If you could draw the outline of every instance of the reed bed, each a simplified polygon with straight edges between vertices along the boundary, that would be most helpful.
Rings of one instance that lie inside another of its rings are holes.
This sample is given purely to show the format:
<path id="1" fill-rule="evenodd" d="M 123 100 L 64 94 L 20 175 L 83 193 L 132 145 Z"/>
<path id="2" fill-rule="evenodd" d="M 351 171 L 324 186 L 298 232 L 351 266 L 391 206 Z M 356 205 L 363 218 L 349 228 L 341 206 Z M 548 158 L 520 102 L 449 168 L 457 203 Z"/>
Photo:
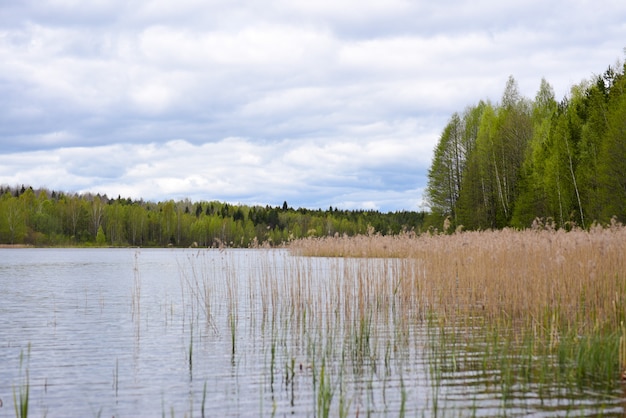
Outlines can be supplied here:
<path id="1" fill-rule="evenodd" d="M 620 225 L 584 230 L 508 230 L 436 234 L 387 236 L 375 235 L 306 239 L 290 243 L 288 257 L 283 250 L 261 250 L 265 256 L 246 259 L 227 251 L 216 261 L 199 252 L 188 260 L 191 266 L 181 283 L 191 317 L 203 316 L 210 330 L 231 340 L 233 366 L 238 362 L 241 342 L 257 340 L 266 357 L 269 390 L 272 394 L 280 385 L 296 403 L 298 388 L 308 384 L 315 394 L 315 413 L 324 416 L 382 412 L 378 407 L 390 381 L 396 393 L 398 413 L 405 414 L 407 394 L 405 386 L 422 376 L 417 358 L 426 350 L 432 391 L 427 405 L 431 413 L 443 406 L 441 383 L 457 374 L 498 389 L 503 409 L 526 397 L 518 395 L 531 388 L 540 399 L 549 399 L 554 390 L 598 383 L 614 388 L 626 366 L 625 304 L 626 300 L 626 229 Z"/>
<path id="2" fill-rule="evenodd" d="M 436 348 L 437 352 L 450 353 L 451 347 L 456 353 L 442 360 L 448 369 L 500 370 L 503 396 L 522 380 L 540 382 L 540 386 L 555 384 L 574 386 L 588 384 L 614 387 L 620 380 L 626 380 L 626 228 L 615 222 L 607 227 L 594 226 L 588 231 L 577 229 L 570 231 L 549 229 L 485 231 L 419 235 L 408 233 L 397 236 L 370 235 L 354 237 L 311 238 L 291 243 L 291 253 L 303 256 L 354 257 L 365 260 L 371 257 L 397 258 L 396 270 L 392 276 L 393 293 L 378 293 L 395 300 L 397 312 L 406 325 L 419 316 L 430 318 L 430 325 L 440 329 L 440 333 L 454 334 L 452 348 L 450 336 L 431 340 L 447 346 Z"/>
<path id="3" fill-rule="evenodd" d="M 352 237 L 312 238 L 293 242 L 289 248 L 294 254 L 307 256 L 348 257 L 395 257 L 404 259 L 397 277 L 397 288 L 393 290 L 407 304 L 416 304 L 445 316 L 476 315 L 485 318 L 532 326 L 538 332 L 558 338 L 557 331 L 566 327 L 582 334 L 596 329 L 619 330 L 626 311 L 626 229 L 619 224 L 608 228 L 596 227 L 589 231 L 577 230 L 566 232 L 562 230 L 513 230 L 466 232 L 449 235 L 437 234 L 386 236 L 375 235 Z"/>

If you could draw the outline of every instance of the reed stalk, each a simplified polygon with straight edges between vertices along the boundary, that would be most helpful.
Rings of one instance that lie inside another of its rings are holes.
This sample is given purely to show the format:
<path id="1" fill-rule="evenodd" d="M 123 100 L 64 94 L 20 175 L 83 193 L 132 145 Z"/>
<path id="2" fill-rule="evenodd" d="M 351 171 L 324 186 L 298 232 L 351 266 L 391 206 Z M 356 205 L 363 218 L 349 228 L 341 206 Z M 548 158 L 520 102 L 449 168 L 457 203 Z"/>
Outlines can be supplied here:
<path id="1" fill-rule="evenodd" d="M 621 334 L 620 332 L 619 353 L 619 361 L 621 372 L 621 378 L 623 381 L 626 380 L 626 328 L 622 320 L 620 328 Z"/>
<path id="2" fill-rule="evenodd" d="M 330 416 L 332 397 L 333 399 L 333 391 L 331 381 L 331 376 L 327 373 L 325 361 L 323 361 L 320 368 L 317 383 L 318 384 L 317 391 L 317 409 L 316 414 L 317 416 L 326 418 Z"/>
<path id="3" fill-rule="evenodd" d="M 14 408 L 16 417 L 25 418 L 28 416 L 29 406 L 30 383 L 29 380 L 29 370 L 28 365 L 25 365 L 25 376 L 21 377 L 22 381 L 17 391 L 13 387 L 13 396 Z M 24 366 L 24 354 L 21 350 L 19 363 L 20 371 L 20 377 Z M 29 343 L 26 358 L 26 362 L 28 362 L 30 358 L 30 345 Z"/>
<path id="4" fill-rule="evenodd" d="M 189 268 L 180 267 L 181 299 L 184 315 L 186 315 L 186 306 L 190 311 L 190 318 L 192 322 L 197 316 L 204 315 L 206 327 L 217 333 L 217 327 L 214 320 L 212 307 L 213 303 L 212 297 L 215 292 L 214 283 L 216 272 L 210 270 L 207 262 L 203 258 L 205 253 L 199 252 L 188 257 L 188 262 Z M 186 305 L 187 295 L 190 296 L 190 303 Z M 183 316 L 183 324 L 185 321 L 185 316 Z"/>

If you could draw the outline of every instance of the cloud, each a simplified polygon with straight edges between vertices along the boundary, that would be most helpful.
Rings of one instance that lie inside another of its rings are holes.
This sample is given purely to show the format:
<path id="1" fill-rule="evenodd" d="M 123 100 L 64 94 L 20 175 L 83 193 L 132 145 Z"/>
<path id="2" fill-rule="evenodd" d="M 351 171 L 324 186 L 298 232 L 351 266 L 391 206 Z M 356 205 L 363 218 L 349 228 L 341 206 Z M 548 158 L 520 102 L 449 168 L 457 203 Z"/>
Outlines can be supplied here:
<path id="1" fill-rule="evenodd" d="M 183 140 L 175 140 L 160 144 L 117 144 L 105 146 L 65 148 L 52 153 L 40 151 L 0 155 L 0 178 L 9 185 L 36 184 L 56 190 L 71 190 L 83 192 L 104 193 L 114 197 L 118 195 L 137 199 L 158 200 L 191 198 L 195 200 L 222 200 L 235 203 L 258 204 L 280 204 L 284 200 L 301 202 L 295 206 L 312 207 L 342 206 L 359 207 L 355 197 L 367 194 L 368 206 L 390 210 L 400 207 L 416 210 L 419 196 L 415 195 L 404 201 L 407 197 L 405 189 L 413 190 L 423 168 L 406 161 L 399 164 L 407 154 L 417 152 L 414 142 L 392 142 L 383 147 L 375 142 L 364 142 L 356 140 L 324 144 L 319 139 L 293 143 L 288 141 L 261 143 L 242 138 L 227 138 L 219 142 L 195 145 Z"/>
<path id="2" fill-rule="evenodd" d="M 69 190 L 85 190 L 153 199 L 184 197 L 262 203 L 289 201 L 292 206 L 406 208 L 418 206 L 433 148 L 449 116 L 482 99 L 499 100 L 509 74 L 517 79 L 522 94 L 533 98 L 543 76 L 553 85 L 558 98 L 567 94 L 571 85 L 602 71 L 621 54 L 626 33 L 626 5 L 612 0 L 601 7 L 582 0 L 570 2 L 417 1 L 401 0 L 332 1 L 272 0 L 266 2 L 179 0 L 122 1 L 26 0 L 1 6 L 0 25 L 0 183 L 27 183 Z"/>

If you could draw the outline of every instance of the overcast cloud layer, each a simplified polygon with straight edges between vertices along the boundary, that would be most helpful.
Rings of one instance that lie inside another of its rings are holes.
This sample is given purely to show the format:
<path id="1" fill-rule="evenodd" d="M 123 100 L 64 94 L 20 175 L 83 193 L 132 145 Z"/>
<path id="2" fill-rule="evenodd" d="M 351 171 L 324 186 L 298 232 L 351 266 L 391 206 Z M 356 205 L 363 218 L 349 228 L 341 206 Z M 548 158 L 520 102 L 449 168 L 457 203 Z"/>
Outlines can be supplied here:
<path id="1" fill-rule="evenodd" d="M 0 3 L 0 184 L 35 186 L 70 192 L 89 192 L 158 201 L 168 199 L 217 200 L 235 203 L 281 205 L 285 199 L 292 207 L 397 210 L 419 210 L 434 145 L 450 115 L 482 99 L 499 100 L 509 75 L 515 76 L 523 95 L 533 98 L 544 76 L 561 99 L 571 86 L 600 73 L 623 56 L 626 39 L 626 3 L 622 1 L 527 1 L 279 0 L 254 1 L 158 0 L 5 0 Z"/>

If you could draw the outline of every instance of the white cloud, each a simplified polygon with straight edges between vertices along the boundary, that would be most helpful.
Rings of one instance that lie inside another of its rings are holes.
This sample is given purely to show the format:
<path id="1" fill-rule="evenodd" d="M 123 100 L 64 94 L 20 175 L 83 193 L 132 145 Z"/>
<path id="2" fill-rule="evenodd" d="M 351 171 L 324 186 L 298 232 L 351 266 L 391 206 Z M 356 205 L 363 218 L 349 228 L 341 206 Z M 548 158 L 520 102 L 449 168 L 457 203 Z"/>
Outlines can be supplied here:
<path id="1" fill-rule="evenodd" d="M 146 198 L 189 197 L 271 203 L 287 200 L 293 205 L 393 208 L 414 208 L 419 200 L 433 148 L 450 114 L 482 99 L 499 100 L 509 74 L 515 77 L 523 94 L 533 98 L 543 76 L 553 85 L 559 98 L 582 79 L 601 72 L 621 54 L 626 33 L 626 4 L 612 0 L 601 7 L 583 0 L 570 2 L 417 1 L 399 0 L 336 1 L 274 0 L 263 2 L 141 0 L 131 3 L 120 1 L 26 0 L 5 6 L 0 14 L 0 164 L 0 183 L 27 183 L 69 190 L 88 190 Z"/>
<path id="2" fill-rule="evenodd" d="M 148 113 L 157 114 L 167 109 L 173 101 L 176 90 L 168 87 L 166 83 L 157 81 L 149 81 L 146 83 L 139 83 L 131 89 L 130 94 L 133 103 L 140 109 Z"/>
<path id="3" fill-rule="evenodd" d="M 297 200 L 296 206 L 315 207 L 345 203 L 346 207 L 359 207 L 355 201 L 342 201 L 342 197 L 363 195 L 359 189 L 368 188 L 367 199 L 379 208 L 392 209 L 390 197 L 406 196 L 402 191 L 390 191 L 395 187 L 369 170 L 382 168 L 388 173 L 417 179 L 421 167 L 397 164 L 408 152 L 414 152 L 412 145 L 365 142 L 354 140 L 322 145 L 315 140 L 302 143 L 276 142 L 259 143 L 240 138 L 228 138 L 220 142 L 197 145 L 181 140 L 149 145 L 117 144 L 106 146 L 66 148 L 48 152 L 26 152 L 0 156 L 0 179 L 3 184 L 35 184 L 54 189 L 100 193 L 152 200 L 192 198 L 199 200 L 219 200 L 257 204 Z M 371 182 L 386 186 L 386 190 L 378 191 L 371 189 Z M 327 187 L 331 187 L 337 195 L 325 196 Z M 311 192 L 311 198 L 301 195 Z M 420 198 L 412 195 L 413 200 Z"/>

